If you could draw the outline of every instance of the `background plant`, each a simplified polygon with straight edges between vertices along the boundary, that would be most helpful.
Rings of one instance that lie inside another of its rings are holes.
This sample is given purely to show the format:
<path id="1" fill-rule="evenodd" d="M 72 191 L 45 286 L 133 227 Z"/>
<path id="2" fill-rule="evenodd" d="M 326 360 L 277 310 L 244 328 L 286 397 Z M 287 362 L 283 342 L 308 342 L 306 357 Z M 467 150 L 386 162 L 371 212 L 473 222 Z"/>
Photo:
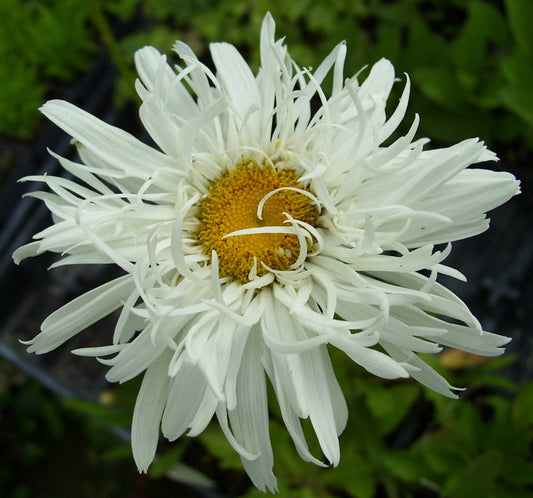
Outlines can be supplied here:
<path id="1" fill-rule="evenodd" d="M 404 71 L 410 75 L 414 87 L 411 107 L 422 115 L 421 134 L 431 136 L 436 142 L 449 143 L 473 136 L 481 136 L 495 149 L 503 151 L 509 161 L 523 160 L 533 147 L 533 101 L 530 97 L 533 80 L 533 34 L 528 21 L 533 18 L 533 3 L 521 0 L 388 0 L 298 0 L 282 6 L 266 0 L 197 0 L 191 1 L 131 0 L 79 2 L 75 0 L 5 0 L 0 7 L 3 23 L 0 32 L 0 76 L 4 86 L 0 108 L 0 133 L 19 139 L 31 139 L 39 119 L 36 109 L 47 97 L 54 96 L 59 85 L 73 81 L 81 72 L 89 69 L 96 53 L 104 47 L 120 71 L 123 79 L 118 79 L 118 101 L 124 103 L 131 99 L 132 53 L 143 44 L 151 44 L 168 54 L 175 39 L 184 39 L 201 56 L 207 56 L 209 40 L 226 40 L 239 46 L 253 63 L 258 64 L 257 38 L 261 21 L 266 11 L 272 11 L 278 24 L 278 32 L 285 35 L 293 56 L 300 64 L 314 66 L 338 41 L 347 40 L 348 46 L 347 66 L 351 72 L 384 57 L 391 59 L 401 78 Z"/>

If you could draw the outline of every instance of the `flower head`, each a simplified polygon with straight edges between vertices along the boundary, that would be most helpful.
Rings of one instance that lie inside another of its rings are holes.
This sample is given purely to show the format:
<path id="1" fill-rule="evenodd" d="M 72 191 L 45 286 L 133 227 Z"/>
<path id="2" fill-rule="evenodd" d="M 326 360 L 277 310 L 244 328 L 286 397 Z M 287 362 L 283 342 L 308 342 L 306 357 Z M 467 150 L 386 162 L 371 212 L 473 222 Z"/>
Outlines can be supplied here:
<path id="1" fill-rule="evenodd" d="M 437 392 L 454 398 L 453 387 L 418 357 L 417 353 L 438 353 L 444 345 L 483 355 L 499 355 L 508 338 L 484 331 L 463 302 L 436 281 L 439 273 L 463 278 L 458 272 L 442 264 L 453 241 L 476 235 L 489 227 L 485 213 L 519 192 L 518 183 L 511 174 L 466 168 L 471 164 L 497 158 L 476 138 L 444 149 L 424 150 L 426 139 L 414 140 L 418 116 L 405 136 L 390 139 L 405 115 L 409 93 L 408 78 L 396 109 L 387 119 L 384 107 L 396 77 L 391 63 L 383 59 L 373 66 L 361 84 L 357 75 L 344 80 L 345 44 L 339 44 L 315 71 L 299 67 L 289 56 L 285 45 L 274 37 L 274 20 L 267 14 L 261 27 L 261 68 L 255 76 L 235 47 L 224 43 L 211 44 L 214 73 L 181 41 L 174 48 L 183 63 L 174 70 L 152 46 L 136 52 L 141 119 L 159 150 L 63 101 L 50 101 L 41 111 L 74 138 L 82 163 L 55 156 L 75 180 L 51 176 L 26 178 L 47 184 L 53 193 L 38 192 L 54 215 L 54 224 L 35 236 L 37 240 L 15 251 L 16 261 L 48 251 L 61 253 L 57 265 L 107 263 L 119 265 L 125 274 L 81 296 L 49 316 L 27 350 L 38 353 L 48 352 L 112 311 L 121 309 L 111 345 L 77 350 L 75 354 L 96 356 L 109 366 L 108 381 L 123 382 L 144 373 L 133 416 L 131 445 L 139 469 L 145 471 L 153 459 L 160 430 L 169 440 L 201 433 L 214 415 L 257 488 L 276 489 L 268 427 L 267 378 L 272 385 L 286 426 L 302 459 L 324 465 L 309 452 L 299 420 L 309 418 L 328 464 L 339 464 L 339 436 L 347 422 L 347 408 L 328 355 L 328 344 L 345 352 L 358 366 L 382 378 L 412 377 Z M 321 84 L 332 72 L 332 93 L 327 96 Z M 318 111 L 311 113 L 311 99 L 319 102 Z"/>

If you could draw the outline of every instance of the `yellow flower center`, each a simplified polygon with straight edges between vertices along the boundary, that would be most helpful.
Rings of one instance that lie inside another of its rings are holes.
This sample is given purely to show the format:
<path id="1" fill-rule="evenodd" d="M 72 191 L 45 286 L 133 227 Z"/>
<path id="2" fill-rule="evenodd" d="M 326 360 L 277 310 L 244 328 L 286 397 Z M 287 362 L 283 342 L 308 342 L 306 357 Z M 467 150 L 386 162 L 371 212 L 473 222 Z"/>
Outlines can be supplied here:
<path id="1" fill-rule="evenodd" d="M 316 227 L 319 212 L 311 197 L 301 192 L 307 190 L 300 185 L 296 173 L 292 170 L 277 170 L 269 165 L 260 165 L 253 161 L 244 161 L 236 166 L 235 170 L 224 174 L 211 185 L 208 195 L 202 200 L 198 215 L 200 226 L 195 236 L 202 246 L 206 254 L 210 255 L 214 249 L 218 257 L 220 275 L 234 278 L 241 283 L 246 283 L 256 260 L 257 275 L 262 276 L 268 272 L 261 263 L 275 270 L 289 270 L 298 258 L 301 249 L 300 240 L 295 233 L 272 233 L 266 228 L 266 233 L 251 233 L 239 235 L 229 235 L 239 230 L 265 227 L 292 227 L 286 214 L 295 219 Z"/>

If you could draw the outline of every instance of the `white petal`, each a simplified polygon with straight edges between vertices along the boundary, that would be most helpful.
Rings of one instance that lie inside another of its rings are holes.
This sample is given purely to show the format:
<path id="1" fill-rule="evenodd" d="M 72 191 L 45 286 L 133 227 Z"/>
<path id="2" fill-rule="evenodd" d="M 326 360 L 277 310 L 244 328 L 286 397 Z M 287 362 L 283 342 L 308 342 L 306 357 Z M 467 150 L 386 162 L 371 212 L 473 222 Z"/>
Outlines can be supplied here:
<path id="1" fill-rule="evenodd" d="M 338 439 L 339 430 L 343 429 L 346 410 L 345 401 L 337 396 L 331 397 L 330 375 L 326 373 L 330 366 L 326 346 L 314 349 L 300 354 L 302 375 L 305 379 L 305 391 L 309 412 L 309 416 L 322 450 L 331 465 L 337 466 L 340 459 L 340 451 Z M 336 415 L 335 410 L 340 410 L 341 415 Z"/>
<path id="2" fill-rule="evenodd" d="M 234 46 L 226 43 L 214 43 L 210 45 L 210 49 L 213 61 L 217 69 L 217 75 L 223 86 L 225 92 L 228 96 L 239 117 L 243 119 L 252 112 L 254 113 L 247 119 L 253 133 L 248 136 L 258 139 L 260 131 L 259 126 L 260 122 L 259 117 L 259 111 L 262 107 L 262 101 L 255 78 L 248 65 Z"/>
<path id="3" fill-rule="evenodd" d="M 325 467 L 326 465 L 311 454 L 308 447 L 301 425 L 299 418 L 291 403 L 292 389 L 292 381 L 287 363 L 287 355 L 276 354 L 266 355 L 267 367 L 267 371 L 274 388 L 279 404 L 283 420 L 292 438 L 298 453 L 302 459 L 320 466 Z"/>
<path id="4" fill-rule="evenodd" d="M 261 344 L 259 334 L 250 334 L 243 356 L 237 382 L 237 404 L 235 409 L 228 411 L 231 426 L 237 440 L 252 453 L 258 453 L 258 458 L 251 460 L 241 457 L 245 469 L 255 486 L 264 491 L 268 488 L 271 492 L 276 490 L 276 480 L 272 472 L 273 456 L 269 438 L 268 423 L 268 409 L 265 376 L 263 367 L 259 359 L 261 352 L 260 348 Z"/>
<path id="5" fill-rule="evenodd" d="M 194 417 L 190 424 L 190 429 L 187 435 L 190 437 L 194 437 L 200 434 L 207 426 L 211 420 L 219 402 L 218 398 L 212 393 L 210 389 L 206 389 L 203 400 L 202 400 Z"/>
<path id="6" fill-rule="evenodd" d="M 235 408 L 237 401 L 237 380 L 243 353 L 245 348 L 250 331 L 250 327 L 242 327 L 238 326 L 236 330 L 234 336 L 229 364 L 225 382 L 224 390 L 226 398 L 227 409 L 231 410 Z"/>
<path id="7" fill-rule="evenodd" d="M 95 357 L 100 356 L 106 356 L 117 353 L 124 348 L 125 344 L 119 344 L 117 345 L 113 345 L 96 347 L 80 348 L 72 350 L 71 352 L 79 356 L 91 356 Z"/>
<path id="8" fill-rule="evenodd" d="M 203 375 L 197 366 L 185 362 L 175 376 L 172 378 L 168 394 L 168 400 L 163 414 L 162 423 L 162 431 L 165 437 L 171 441 L 180 437 L 190 426 L 197 413 L 206 391 L 207 384 Z M 209 417 L 213 416 L 214 408 Z"/>
<path id="9" fill-rule="evenodd" d="M 357 343 L 351 341 L 349 337 L 344 337 L 339 334 L 332 338 L 331 343 L 343 351 L 355 362 L 360 365 L 371 373 L 387 379 L 392 379 L 400 377 L 408 377 L 409 375 L 405 368 L 387 355 L 373 349 L 360 347 Z"/>
<path id="10" fill-rule="evenodd" d="M 166 62 L 166 57 L 162 55 L 153 47 L 146 46 L 135 53 L 135 62 L 137 70 L 142 81 L 148 92 L 143 92 L 149 95 L 153 95 L 165 104 L 165 112 L 168 114 L 173 114 L 180 117 L 184 120 L 194 117 L 198 111 L 198 107 L 189 91 L 185 87 L 182 82 L 182 77 L 175 74 L 171 67 Z M 144 102 L 146 96 L 140 95 Z"/>
<path id="11" fill-rule="evenodd" d="M 46 103 L 41 109 L 42 113 L 103 160 L 128 173 L 142 178 L 146 178 L 159 168 L 171 168 L 173 164 L 170 158 L 141 142 L 125 131 L 107 124 L 88 113 L 67 102 L 57 100 L 53 100 Z"/>
<path id="12" fill-rule="evenodd" d="M 218 326 L 214 336 L 209 339 L 203 352 L 199 359 L 198 365 L 205 377 L 213 393 L 221 400 L 225 400 L 224 391 L 224 386 L 229 366 L 233 344 L 233 338 L 237 327 L 235 323 L 223 317 L 218 323 Z"/>
<path id="13" fill-rule="evenodd" d="M 475 354 L 483 356 L 497 356 L 505 352 L 502 346 L 510 342 L 511 338 L 488 332 L 479 333 L 466 327 L 454 324 L 449 327 L 447 333 L 439 339 L 439 343 Z"/>
<path id="14" fill-rule="evenodd" d="M 378 142 L 381 143 L 387 139 L 396 129 L 400 124 L 405 116 L 409 99 L 410 87 L 410 80 L 408 76 L 406 76 L 406 83 L 400 99 L 400 101 L 393 113 L 379 131 L 379 135 Z M 415 121 L 418 121 L 418 116 L 415 116 Z"/>
<path id="15" fill-rule="evenodd" d="M 368 76 L 361 85 L 360 92 L 363 97 L 375 95 L 376 96 L 381 96 L 384 101 L 387 98 L 392 88 L 394 81 L 395 73 L 393 65 L 389 60 L 383 58 L 376 62 L 372 67 Z"/>
<path id="16" fill-rule="evenodd" d="M 25 259 L 29 257 L 33 257 L 43 253 L 47 249 L 41 249 L 41 242 L 32 242 L 22 246 L 18 248 L 14 251 L 12 256 L 14 261 L 17 265 Z"/>
<path id="17" fill-rule="evenodd" d="M 137 466 L 140 472 L 146 472 L 155 455 L 159 436 L 159 426 L 167 398 L 167 394 L 169 378 L 167 373 L 171 352 L 169 351 L 160 356 L 147 370 L 137 397 L 132 420 L 132 451 Z"/>
<path id="18" fill-rule="evenodd" d="M 62 307 L 50 315 L 42 324 L 41 331 L 30 343 L 29 352 L 44 353 L 51 351 L 81 331 L 107 315 L 122 305 L 122 301 L 130 294 L 134 286 L 131 276 L 125 275 L 102 285 L 80 296 Z"/>
<path id="19" fill-rule="evenodd" d="M 106 379 L 110 382 L 124 382 L 133 378 L 141 373 L 146 369 L 160 356 L 167 346 L 167 343 L 160 336 L 156 335 L 155 341 L 151 338 L 151 333 L 155 324 L 149 323 L 143 331 L 130 343 L 123 349 L 119 353 L 119 354 L 108 363 L 113 365 L 106 375 Z"/>
<path id="20" fill-rule="evenodd" d="M 454 399 L 459 397 L 451 390 L 458 390 L 450 385 L 443 376 L 438 373 L 426 363 L 417 356 L 409 352 L 399 349 L 383 340 L 381 344 L 388 353 L 399 362 L 405 362 L 405 364 L 415 367 L 409 370 L 411 376 L 419 382 L 429 388 L 443 395 Z"/>
<path id="21" fill-rule="evenodd" d="M 171 118 L 166 108 L 162 107 L 162 103 L 157 99 L 153 97 L 145 100 L 139 110 L 139 115 L 144 126 L 150 135 L 165 154 L 174 159 L 178 159 L 181 146 L 178 139 L 179 133 L 179 128 Z"/>

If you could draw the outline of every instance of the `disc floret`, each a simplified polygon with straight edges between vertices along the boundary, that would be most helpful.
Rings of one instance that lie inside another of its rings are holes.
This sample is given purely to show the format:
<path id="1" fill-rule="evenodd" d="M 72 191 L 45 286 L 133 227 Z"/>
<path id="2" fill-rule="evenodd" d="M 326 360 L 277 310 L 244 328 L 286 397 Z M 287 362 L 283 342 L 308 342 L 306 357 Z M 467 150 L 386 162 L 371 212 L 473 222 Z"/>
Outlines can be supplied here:
<path id="1" fill-rule="evenodd" d="M 278 169 L 270 164 L 264 164 L 251 160 L 244 160 L 237 164 L 231 171 L 227 171 L 212 184 L 206 197 L 202 200 L 198 216 L 201 225 L 195 235 L 207 254 L 217 252 L 220 276 L 232 278 L 245 284 L 253 273 L 262 276 L 270 270 L 285 271 L 301 264 L 312 244 L 312 238 L 303 227 L 316 227 L 319 213 L 316 200 L 310 191 L 302 186 L 295 171 L 291 169 Z"/>

